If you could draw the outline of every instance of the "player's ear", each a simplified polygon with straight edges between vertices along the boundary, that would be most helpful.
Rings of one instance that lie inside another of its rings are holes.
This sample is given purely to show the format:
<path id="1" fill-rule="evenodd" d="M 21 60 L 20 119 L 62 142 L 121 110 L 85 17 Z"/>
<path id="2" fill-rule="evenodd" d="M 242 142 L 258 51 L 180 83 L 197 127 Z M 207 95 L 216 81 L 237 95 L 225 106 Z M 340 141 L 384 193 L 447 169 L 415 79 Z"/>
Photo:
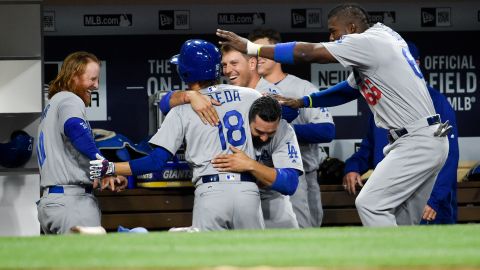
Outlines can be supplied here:
<path id="1" fill-rule="evenodd" d="M 355 24 L 353 23 L 350 24 L 350 30 L 349 28 L 350 32 L 351 33 L 356 33 L 357 28 Z"/>
<path id="2" fill-rule="evenodd" d="M 256 70 L 257 68 L 257 63 L 258 61 L 256 57 L 250 57 L 248 61 L 249 65 L 249 69 L 252 70 Z"/>

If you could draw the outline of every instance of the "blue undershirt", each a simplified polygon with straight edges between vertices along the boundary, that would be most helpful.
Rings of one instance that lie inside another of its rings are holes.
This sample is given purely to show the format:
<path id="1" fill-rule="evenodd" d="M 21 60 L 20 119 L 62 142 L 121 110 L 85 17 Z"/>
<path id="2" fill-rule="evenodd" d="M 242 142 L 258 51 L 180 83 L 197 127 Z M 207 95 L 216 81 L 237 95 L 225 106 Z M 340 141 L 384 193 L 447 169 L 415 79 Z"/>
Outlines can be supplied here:
<path id="1" fill-rule="evenodd" d="M 275 168 L 276 172 L 277 172 L 275 181 L 274 182 L 270 187 L 271 189 L 279 192 L 284 195 L 293 195 L 298 187 L 299 179 L 300 172 L 298 170 L 291 168 Z"/>
<path id="2" fill-rule="evenodd" d="M 148 173 L 156 172 L 160 172 L 164 167 L 167 161 L 172 158 L 173 154 L 169 152 L 169 151 L 162 147 L 157 147 L 147 156 L 129 161 L 129 164 L 133 175 L 140 175 Z"/>
<path id="3" fill-rule="evenodd" d="M 353 100 L 358 99 L 361 95 L 358 89 L 351 87 L 346 80 L 345 80 L 327 89 L 311 94 L 310 97 L 312 100 L 312 107 L 331 107 L 341 105 L 349 102 Z M 304 106 L 308 108 L 310 104 L 309 96 L 303 96 Z"/>
<path id="4" fill-rule="evenodd" d="M 87 123 L 83 119 L 76 117 L 72 117 L 67 120 L 64 124 L 64 134 L 68 137 L 75 149 L 87 157 L 91 160 L 97 160 L 96 154 L 101 155 L 95 143 L 90 129 Z"/>
<path id="5" fill-rule="evenodd" d="M 332 123 L 311 123 L 307 124 L 294 124 L 293 127 L 299 143 L 307 143 L 311 144 L 320 143 L 327 143 L 332 141 L 335 137 L 335 125 Z"/>
<path id="6" fill-rule="evenodd" d="M 162 98 L 159 103 L 160 110 L 161 110 L 164 115 L 167 115 L 171 108 L 169 102 L 170 104 L 170 100 L 173 93 L 173 91 L 172 91 L 170 92 L 169 92 L 165 95 Z"/>

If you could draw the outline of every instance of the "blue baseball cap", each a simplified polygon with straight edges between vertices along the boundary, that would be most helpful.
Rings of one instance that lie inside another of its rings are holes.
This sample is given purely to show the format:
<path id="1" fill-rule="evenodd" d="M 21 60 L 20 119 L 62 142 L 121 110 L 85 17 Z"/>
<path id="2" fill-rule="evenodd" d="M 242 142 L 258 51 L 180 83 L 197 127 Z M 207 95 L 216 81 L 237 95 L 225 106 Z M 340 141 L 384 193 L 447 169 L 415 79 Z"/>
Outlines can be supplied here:
<path id="1" fill-rule="evenodd" d="M 410 52 L 412 56 L 415 60 L 419 60 L 420 59 L 420 55 L 419 51 L 417 47 L 413 42 L 409 41 L 408 40 L 407 44 Z"/>

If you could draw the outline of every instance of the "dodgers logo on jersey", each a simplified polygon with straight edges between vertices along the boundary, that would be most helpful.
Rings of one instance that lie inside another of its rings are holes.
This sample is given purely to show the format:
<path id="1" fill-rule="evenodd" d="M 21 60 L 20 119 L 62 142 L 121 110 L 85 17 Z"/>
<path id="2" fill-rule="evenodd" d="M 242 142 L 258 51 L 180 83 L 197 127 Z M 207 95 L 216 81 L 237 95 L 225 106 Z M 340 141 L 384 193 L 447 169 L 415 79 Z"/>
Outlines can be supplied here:
<path id="1" fill-rule="evenodd" d="M 296 163 L 296 159 L 299 159 L 298 154 L 297 150 L 296 150 L 294 145 L 289 142 L 287 142 L 288 157 L 292 160 L 292 163 Z"/>
<path id="2" fill-rule="evenodd" d="M 268 88 L 268 91 L 271 93 L 275 94 L 279 94 L 277 90 L 276 89 Z"/>

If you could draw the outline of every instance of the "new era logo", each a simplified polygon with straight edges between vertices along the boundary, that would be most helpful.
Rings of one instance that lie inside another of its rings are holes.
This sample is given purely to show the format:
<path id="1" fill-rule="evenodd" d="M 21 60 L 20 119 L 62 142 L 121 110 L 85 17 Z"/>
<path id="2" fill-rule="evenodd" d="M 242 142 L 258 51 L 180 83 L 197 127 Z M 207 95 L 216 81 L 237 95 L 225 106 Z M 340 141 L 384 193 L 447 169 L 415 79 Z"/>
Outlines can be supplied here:
<path id="1" fill-rule="evenodd" d="M 321 28 L 322 24 L 321 20 L 322 18 L 321 13 L 321 9 L 292 9 L 291 12 L 291 27 L 294 28 Z"/>
<path id="2" fill-rule="evenodd" d="M 190 29 L 190 10 L 159 10 L 159 30 L 183 30 Z"/>
<path id="3" fill-rule="evenodd" d="M 451 26 L 451 8 L 447 7 L 445 8 L 422 8 L 421 11 L 421 26 L 424 27 L 444 27 Z"/>
<path id="4" fill-rule="evenodd" d="M 305 28 L 306 26 L 306 22 L 305 13 L 306 13 L 304 9 L 300 10 L 301 9 L 294 9 L 296 10 L 292 10 L 291 16 L 292 14 L 292 19 L 291 24 L 292 28 Z"/>

